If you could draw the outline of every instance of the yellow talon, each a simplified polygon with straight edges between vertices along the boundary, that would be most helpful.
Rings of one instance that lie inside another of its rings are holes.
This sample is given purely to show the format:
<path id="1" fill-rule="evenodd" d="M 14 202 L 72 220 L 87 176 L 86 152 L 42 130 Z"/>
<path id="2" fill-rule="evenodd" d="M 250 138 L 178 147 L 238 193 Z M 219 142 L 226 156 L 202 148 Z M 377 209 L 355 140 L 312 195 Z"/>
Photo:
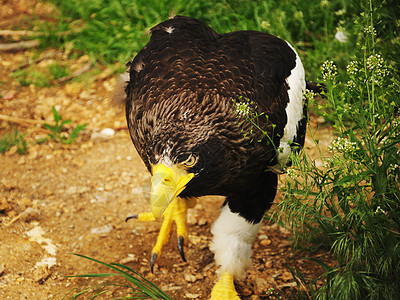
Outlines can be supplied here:
<path id="1" fill-rule="evenodd" d="M 147 222 L 154 221 L 156 220 L 151 212 L 147 212 L 145 213 L 141 213 L 137 216 L 137 220 L 143 222 Z"/>
<path id="2" fill-rule="evenodd" d="M 163 220 L 157 239 L 156 243 L 152 250 L 151 265 L 152 272 L 156 261 L 161 255 L 163 247 L 169 242 L 173 222 L 176 222 L 176 227 L 178 239 L 178 248 L 181 256 L 184 261 L 186 261 L 183 249 L 183 245 L 187 243 L 188 239 L 187 220 L 187 212 L 188 208 L 193 208 L 196 204 L 196 199 L 192 198 L 187 200 L 179 197 L 176 197 L 166 209 L 162 216 Z M 133 218 L 137 219 L 139 221 L 143 222 L 156 221 L 151 211 L 146 213 L 141 213 L 132 217 L 128 217 L 128 219 Z"/>
<path id="3" fill-rule="evenodd" d="M 176 223 L 178 238 L 178 249 L 183 260 L 186 261 L 183 249 L 183 244 L 188 241 L 187 220 L 187 209 L 195 206 L 195 199 L 183 199 L 177 196 L 186 188 L 186 185 L 195 177 L 194 173 L 188 172 L 185 163 L 180 163 L 170 166 L 159 164 L 152 166 L 152 173 L 150 199 L 152 214 L 147 213 L 131 216 L 126 219 L 136 218 L 140 221 L 152 221 L 164 217 L 155 246 L 153 247 L 151 260 L 150 264 L 152 273 L 155 262 L 161 255 L 162 249 L 168 242 L 170 237 L 172 224 L 174 222 Z"/>
<path id="4" fill-rule="evenodd" d="M 167 208 L 163 214 L 163 220 L 157 240 L 155 245 L 152 251 L 153 255 L 156 254 L 156 258 L 160 258 L 163 247 L 168 243 L 170 237 L 172 224 L 174 221 L 176 224 L 178 239 L 178 245 L 179 251 L 184 261 L 186 261 L 183 251 L 183 244 L 188 240 L 187 219 L 187 213 L 188 205 L 186 200 L 178 197 L 177 196 Z"/>
<path id="5" fill-rule="evenodd" d="M 232 276 L 226 272 L 224 272 L 221 276 L 220 278 L 213 288 L 211 293 L 211 297 L 210 300 L 240 300 L 240 299 L 235 289 L 234 285 L 234 281 Z"/>

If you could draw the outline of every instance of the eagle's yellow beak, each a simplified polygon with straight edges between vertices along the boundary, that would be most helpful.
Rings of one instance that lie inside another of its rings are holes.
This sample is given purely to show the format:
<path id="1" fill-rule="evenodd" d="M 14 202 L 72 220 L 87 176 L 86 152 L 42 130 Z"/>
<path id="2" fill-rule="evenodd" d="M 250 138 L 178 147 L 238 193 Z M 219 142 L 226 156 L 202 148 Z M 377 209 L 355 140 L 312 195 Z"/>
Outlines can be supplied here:
<path id="1" fill-rule="evenodd" d="M 174 165 L 170 168 L 162 164 L 160 164 L 153 167 L 152 171 L 153 175 L 151 181 L 151 192 L 150 199 L 151 207 L 153 215 L 156 219 L 160 219 L 161 216 L 170 203 L 184 190 L 188 182 L 194 177 L 194 173 L 189 173 L 181 166 Z"/>

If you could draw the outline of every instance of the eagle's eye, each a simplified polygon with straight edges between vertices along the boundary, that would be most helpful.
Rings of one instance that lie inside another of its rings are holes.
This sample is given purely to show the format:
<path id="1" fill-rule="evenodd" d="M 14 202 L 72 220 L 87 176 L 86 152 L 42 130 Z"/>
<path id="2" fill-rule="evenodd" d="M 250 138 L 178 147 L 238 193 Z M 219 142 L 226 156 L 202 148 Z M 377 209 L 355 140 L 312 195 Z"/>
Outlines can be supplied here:
<path id="1" fill-rule="evenodd" d="M 192 154 L 190 154 L 185 160 L 180 163 L 186 167 L 192 167 L 197 163 L 198 157 L 196 155 Z"/>

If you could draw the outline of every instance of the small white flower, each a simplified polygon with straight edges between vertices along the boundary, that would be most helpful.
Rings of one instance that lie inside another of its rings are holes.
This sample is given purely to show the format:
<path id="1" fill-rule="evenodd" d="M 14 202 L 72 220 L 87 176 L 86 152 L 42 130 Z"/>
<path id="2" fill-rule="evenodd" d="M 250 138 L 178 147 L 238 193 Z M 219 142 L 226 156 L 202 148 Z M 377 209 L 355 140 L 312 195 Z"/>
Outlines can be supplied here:
<path id="1" fill-rule="evenodd" d="M 366 63 L 367 68 L 371 71 L 377 68 L 379 69 L 384 67 L 384 61 L 380 54 L 374 54 L 372 55 L 371 55 L 367 58 Z"/>
<path id="2" fill-rule="evenodd" d="M 337 68 L 333 61 L 330 61 L 328 60 L 324 62 L 322 66 L 322 76 L 324 80 L 324 81 L 333 80 L 334 80 L 337 74 Z"/>
<path id="3" fill-rule="evenodd" d="M 357 149 L 356 144 L 355 142 L 352 142 L 345 138 L 339 137 L 330 144 L 332 145 L 328 147 L 328 150 L 332 151 L 336 151 L 335 150 L 342 153 L 351 153 L 355 151 Z"/>
<path id="4" fill-rule="evenodd" d="M 364 33 L 374 35 L 372 36 L 376 36 L 376 29 L 372 26 L 371 25 L 364 28 Z"/>
<path id="5" fill-rule="evenodd" d="M 304 18 L 303 13 L 302 11 L 298 11 L 294 13 L 294 18 L 297 19 L 303 19 Z"/>
<path id="6" fill-rule="evenodd" d="M 330 1 L 326 0 L 322 0 L 320 4 L 322 8 L 323 7 L 329 7 L 330 5 Z"/>
<path id="7" fill-rule="evenodd" d="M 380 214 L 386 215 L 385 214 L 387 213 L 379 206 L 378 206 L 375 211 L 375 215 Z"/>
<path id="8" fill-rule="evenodd" d="M 303 99 L 308 102 L 312 100 L 314 98 L 315 94 L 312 90 L 310 90 L 306 89 L 306 91 L 304 95 L 303 94 Z"/>
<path id="9" fill-rule="evenodd" d="M 348 74 L 351 75 L 357 75 L 359 71 L 358 64 L 359 64 L 358 61 L 351 61 L 348 65 L 346 69 Z"/>
<path id="10" fill-rule="evenodd" d="M 397 164 L 390 164 L 388 168 L 388 172 L 389 174 L 396 170 L 398 167 L 399 169 L 399 165 Z"/>
<path id="11" fill-rule="evenodd" d="M 289 167 L 286 171 L 286 173 L 290 178 L 294 179 L 298 177 L 299 176 L 294 169 L 290 168 Z"/>
<path id="12" fill-rule="evenodd" d="M 261 29 L 266 31 L 267 30 L 270 28 L 270 22 L 268 21 L 262 21 L 261 24 Z"/>
<path id="13" fill-rule="evenodd" d="M 340 16 L 345 14 L 346 12 L 347 11 L 343 8 L 344 9 L 341 9 L 335 12 L 335 15 Z"/>
<path id="14" fill-rule="evenodd" d="M 239 102 L 235 102 L 235 110 L 237 114 L 241 116 L 245 116 L 249 114 L 250 112 L 250 103 L 247 101 L 237 101 Z"/>
<path id="15" fill-rule="evenodd" d="M 345 85 L 347 89 L 348 88 L 351 92 L 352 91 L 356 90 L 356 85 L 354 81 L 353 80 L 349 80 Z"/>

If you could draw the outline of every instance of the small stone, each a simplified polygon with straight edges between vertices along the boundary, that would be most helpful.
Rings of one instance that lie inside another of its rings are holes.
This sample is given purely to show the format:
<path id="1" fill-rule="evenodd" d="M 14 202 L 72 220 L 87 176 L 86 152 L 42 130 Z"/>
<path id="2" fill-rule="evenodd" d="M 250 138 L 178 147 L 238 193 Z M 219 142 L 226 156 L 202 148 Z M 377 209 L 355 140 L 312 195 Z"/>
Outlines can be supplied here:
<path id="1" fill-rule="evenodd" d="M 186 298 L 191 299 L 200 299 L 198 298 L 202 295 L 201 294 L 197 294 L 187 293 L 185 294 Z"/>
<path id="2" fill-rule="evenodd" d="M 38 152 L 35 148 L 31 148 L 30 147 L 29 152 L 27 156 L 29 160 L 33 160 L 37 158 L 38 156 Z"/>
<path id="3" fill-rule="evenodd" d="M 268 238 L 268 236 L 264 234 L 262 234 L 258 236 L 258 239 L 261 240 L 267 240 Z"/>
<path id="4" fill-rule="evenodd" d="M 272 242 L 271 240 L 267 239 L 263 240 L 262 240 L 258 243 L 261 245 L 265 247 L 270 245 Z"/>
<path id="5" fill-rule="evenodd" d="M 105 192 L 106 191 L 110 191 L 113 190 L 113 185 L 110 183 L 106 183 L 104 187 Z"/>
<path id="6" fill-rule="evenodd" d="M 197 281 L 197 277 L 191 274 L 186 274 L 185 273 L 184 278 L 187 282 L 193 282 Z"/>
<path id="7" fill-rule="evenodd" d="M 51 275 L 50 269 L 49 269 L 48 265 L 40 265 L 36 267 L 33 273 L 33 280 L 37 282 L 42 283 Z"/>
<path id="8" fill-rule="evenodd" d="M 201 226 L 207 225 L 208 222 L 206 218 L 203 217 L 198 220 L 198 225 Z"/>
<path id="9" fill-rule="evenodd" d="M 293 276 L 291 272 L 285 271 L 280 277 L 281 280 L 285 282 L 287 282 L 291 280 L 293 280 Z"/>
<path id="10" fill-rule="evenodd" d="M 106 225 L 99 227 L 93 228 L 91 229 L 91 233 L 96 234 L 102 235 L 103 234 L 107 234 L 111 232 L 113 228 L 113 226 L 109 224 L 107 225 Z"/>
<path id="11" fill-rule="evenodd" d="M 113 129 L 109 128 L 105 128 L 99 132 L 93 132 L 91 135 L 91 139 L 93 142 L 97 142 L 108 141 L 111 137 L 115 135 L 115 131 Z"/>
<path id="12" fill-rule="evenodd" d="M 296 287 L 297 285 L 297 283 L 295 282 L 288 282 L 290 283 L 285 283 L 285 284 L 278 286 L 281 288 L 289 288 Z"/>
<path id="13" fill-rule="evenodd" d="M 137 260 L 134 254 L 128 254 L 128 257 L 125 258 L 121 260 L 120 261 L 121 264 L 125 264 L 131 262 L 133 262 Z"/>
<path id="14" fill-rule="evenodd" d="M 115 130 L 111 128 L 104 128 L 100 133 L 106 136 L 109 136 L 110 137 L 115 135 Z"/>
<path id="15" fill-rule="evenodd" d="M 87 90 L 83 90 L 79 95 L 79 98 L 85 100 L 89 99 L 90 98 L 90 94 Z"/>
<path id="16" fill-rule="evenodd" d="M 260 277 L 256 277 L 254 281 L 255 281 L 255 289 L 258 295 L 259 294 L 264 294 L 269 290 L 270 286 L 270 285 L 266 279 Z"/>

